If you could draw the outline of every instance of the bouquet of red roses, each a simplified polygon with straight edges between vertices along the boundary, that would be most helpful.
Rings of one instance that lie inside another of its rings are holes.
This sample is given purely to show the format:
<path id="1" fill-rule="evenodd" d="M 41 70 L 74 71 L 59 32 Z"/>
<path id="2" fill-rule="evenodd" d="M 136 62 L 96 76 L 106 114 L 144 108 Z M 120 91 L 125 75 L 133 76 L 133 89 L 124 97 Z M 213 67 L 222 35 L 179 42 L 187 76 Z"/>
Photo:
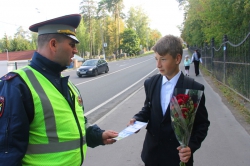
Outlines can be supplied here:
<path id="1" fill-rule="evenodd" d="M 172 124 L 172 127 L 175 133 L 177 139 L 182 147 L 184 147 L 188 146 L 189 141 L 191 134 L 196 113 L 201 98 L 203 93 L 203 91 L 190 89 L 183 89 L 175 88 L 173 95 L 173 96 L 170 101 L 170 112 Z M 181 162 L 180 161 L 180 166 L 185 166 L 185 163 Z"/>

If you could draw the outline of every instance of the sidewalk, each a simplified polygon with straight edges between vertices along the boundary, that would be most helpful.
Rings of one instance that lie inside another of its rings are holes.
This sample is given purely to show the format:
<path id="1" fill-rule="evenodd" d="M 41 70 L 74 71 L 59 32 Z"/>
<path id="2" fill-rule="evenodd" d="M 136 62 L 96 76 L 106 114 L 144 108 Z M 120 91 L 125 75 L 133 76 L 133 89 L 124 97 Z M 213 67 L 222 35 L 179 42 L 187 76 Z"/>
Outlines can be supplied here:
<path id="1" fill-rule="evenodd" d="M 250 136 L 236 120 L 227 107 L 223 103 L 220 97 L 210 86 L 201 75 L 195 78 L 193 63 L 190 68 L 190 76 L 205 86 L 206 105 L 208 112 L 211 124 L 209 128 L 208 135 L 201 147 L 194 155 L 194 166 L 238 166 L 249 165 L 250 161 Z M 144 128 L 138 133 L 119 141 L 112 145 L 100 146 L 93 149 L 88 148 L 87 155 L 83 166 L 99 166 L 103 165 L 114 166 L 145 166 L 141 160 L 140 155 L 146 131 Z M 125 101 L 112 110 L 107 116 L 97 122 L 102 129 L 111 129 L 119 132 L 125 128 L 130 118 L 142 108 L 145 99 L 144 88 L 142 87 L 141 89 Z M 181 63 L 180 68 L 184 73 L 184 68 Z M 185 56 L 188 52 L 185 50 L 183 55 Z"/>

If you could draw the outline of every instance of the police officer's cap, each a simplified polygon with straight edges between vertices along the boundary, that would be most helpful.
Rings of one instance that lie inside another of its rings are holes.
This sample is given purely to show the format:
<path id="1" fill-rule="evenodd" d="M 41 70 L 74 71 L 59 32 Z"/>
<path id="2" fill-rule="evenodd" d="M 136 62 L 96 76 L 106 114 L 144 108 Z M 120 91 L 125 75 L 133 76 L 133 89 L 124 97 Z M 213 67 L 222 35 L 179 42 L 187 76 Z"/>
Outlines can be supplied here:
<path id="1" fill-rule="evenodd" d="M 38 35 L 49 34 L 61 34 L 65 35 L 70 38 L 76 41 L 76 43 L 79 43 L 78 39 L 76 37 L 75 29 L 77 28 L 79 24 L 81 19 L 81 15 L 79 14 L 70 14 L 72 15 L 67 15 L 60 17 L 52 19 L 38 23 L 35 24 L 30 26 L 29 29 L 34 32 L 38 32 Z"/>

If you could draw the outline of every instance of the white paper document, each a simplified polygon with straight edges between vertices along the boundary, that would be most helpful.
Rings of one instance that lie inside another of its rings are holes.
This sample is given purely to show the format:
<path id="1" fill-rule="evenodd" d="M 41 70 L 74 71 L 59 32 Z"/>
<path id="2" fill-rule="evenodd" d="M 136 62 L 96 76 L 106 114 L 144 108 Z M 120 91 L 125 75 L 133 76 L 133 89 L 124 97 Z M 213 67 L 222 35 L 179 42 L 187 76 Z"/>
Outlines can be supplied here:
<path id="1" fill-rule="evenodd" d="M 137 131 L 139 130 L 147 124 L 148 123 L 138 121 L 137 120 L 134 124 L 129 126 L 123 130 L 119 133 L 118 137 L 112 139 L 119 140 L 120 140 L 133 134 Z"/>

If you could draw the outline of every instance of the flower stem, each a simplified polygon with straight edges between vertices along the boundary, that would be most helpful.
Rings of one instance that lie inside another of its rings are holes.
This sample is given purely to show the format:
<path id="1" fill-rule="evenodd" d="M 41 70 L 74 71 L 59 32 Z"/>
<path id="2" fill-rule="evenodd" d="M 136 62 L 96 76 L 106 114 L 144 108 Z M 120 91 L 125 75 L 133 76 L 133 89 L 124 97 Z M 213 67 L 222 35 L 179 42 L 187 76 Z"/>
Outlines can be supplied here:
<path id="1" fill-rule="evenodd" d="M 178 166 L 185 166 L 187 165 L 183 162 L 180 162 L 180 165 Z"/>

